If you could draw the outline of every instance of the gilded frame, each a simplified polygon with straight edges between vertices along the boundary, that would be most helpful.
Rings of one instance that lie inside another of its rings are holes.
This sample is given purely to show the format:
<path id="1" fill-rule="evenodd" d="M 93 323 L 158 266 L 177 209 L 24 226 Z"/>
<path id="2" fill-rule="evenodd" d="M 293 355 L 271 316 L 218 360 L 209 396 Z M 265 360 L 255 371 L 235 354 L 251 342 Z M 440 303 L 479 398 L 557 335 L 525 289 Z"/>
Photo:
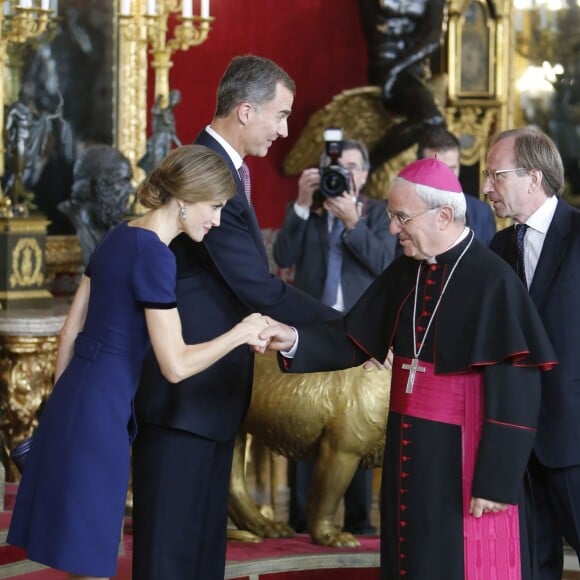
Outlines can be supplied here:
<path id="1" fill-rule="evenodd" d="M 497 38 L 495 22 L 488 3 L 484 0 L 471 0 L 465 3 L 463 11 L 457 21 L 456 38 L 455 80 L 456 84 L 454 92 L 459 98 L 496 98 L 495 62 Z"/>

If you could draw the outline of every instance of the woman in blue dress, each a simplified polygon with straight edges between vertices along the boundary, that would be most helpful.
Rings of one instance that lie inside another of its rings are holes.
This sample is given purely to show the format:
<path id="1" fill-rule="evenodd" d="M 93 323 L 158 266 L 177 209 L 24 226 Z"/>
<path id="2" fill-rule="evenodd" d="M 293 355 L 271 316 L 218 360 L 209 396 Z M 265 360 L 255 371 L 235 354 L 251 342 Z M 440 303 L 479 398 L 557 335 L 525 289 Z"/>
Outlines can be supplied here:
<path id="1" fill-rule="evenodd" d="M 226 333 L 204 343 L 189 346 L 183 341 L 175 294 L 176 265 L 168 244 L 182 232 L 199 243 L 211 228 L 219 226 L 222 206 L 235 194 L 232 174 L 220 156 L 201 145 L 189 145 L 173 150 L 138 189 L 139 202 L 151 211 L 136 219 L 119 225 L 106 236 L 93 252 L 59 337 L 54 389 L 45 407 L 22 475 L 7 542 L 26 549 L 30 559 L 69 573 L 71 579 L 108 578 L 114 576 L 129 479 L 131 443 L 135 435 L 133 400 L 145 353 L 151 345 L 166 378 L 173 384 L 203 370 L 232 350 L 245 344 L 262 351 L 265 343 L 257 338 L 267 322 L 260 314 L 251 314 Z"/>

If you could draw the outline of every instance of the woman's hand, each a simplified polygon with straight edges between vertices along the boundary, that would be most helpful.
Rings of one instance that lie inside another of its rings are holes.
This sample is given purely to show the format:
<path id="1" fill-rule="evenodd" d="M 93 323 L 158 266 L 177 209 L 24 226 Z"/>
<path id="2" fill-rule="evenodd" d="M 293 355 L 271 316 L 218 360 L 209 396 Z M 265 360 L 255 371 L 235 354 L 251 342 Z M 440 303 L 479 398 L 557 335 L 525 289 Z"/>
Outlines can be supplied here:
<path id="1" fill-rule="evenodd" d="M 261 352 L 263 353 L 268 345 L 268 340 L 260 338 L 259 336 L 262 332 L 270 323 L 271 319 L 268 318 L 259 313 L 252 313 L 244 318 L 238 325 L 238 326 L 244 330 L 246 338 L 246 343 L 253 348 L 256 352 Z"/>

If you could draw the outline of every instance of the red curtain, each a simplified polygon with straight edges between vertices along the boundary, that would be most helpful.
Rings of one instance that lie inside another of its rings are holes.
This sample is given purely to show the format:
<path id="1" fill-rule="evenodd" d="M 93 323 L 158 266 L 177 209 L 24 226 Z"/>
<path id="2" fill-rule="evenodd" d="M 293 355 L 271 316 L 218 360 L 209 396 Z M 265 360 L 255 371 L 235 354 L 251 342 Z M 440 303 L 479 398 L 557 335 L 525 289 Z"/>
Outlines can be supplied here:
<path id="1" fill-rule="evenodd" d="M 296 197 L 297 177 L 285 177 L 280 169 L 284 158 L 298 138 L 310 116 L 344 89 L 367 85 L 367 52 L 359 21 L 357 0 L 211 0 L 211 13 L 216 19 L 207 41 L 200 46 L 174 53 L 174 65 L 170 72 L 170 86 L 181 91 L 182 100 L 175 110 L 178 135 L 183 143 L 191 142 L 202 128 L 211 121 L 215 107 L 215 93 L 220 77 L 231 58 L 237 55 L 251 53 L 271 58 L 283 67 L 296 82 L 297 92 L 292 115 L 289 121 L 289 138 L 274 143 L 266 158 L 248 159 L 253 181 L 253 201 L 262 228 L 279 228 L 282 222 L 287 203 Z M 149 106 L 153 105 L 153 75 L 149 79 Z"/>

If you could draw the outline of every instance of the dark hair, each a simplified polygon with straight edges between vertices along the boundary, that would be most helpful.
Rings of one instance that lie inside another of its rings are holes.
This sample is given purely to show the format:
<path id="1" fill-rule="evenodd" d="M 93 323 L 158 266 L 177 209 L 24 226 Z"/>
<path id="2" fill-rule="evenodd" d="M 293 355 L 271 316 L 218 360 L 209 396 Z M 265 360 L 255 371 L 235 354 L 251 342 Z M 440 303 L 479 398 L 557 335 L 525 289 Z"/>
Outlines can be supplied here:
<path id="1" fill-rule="evenodd" d="M 236 186 L 230 170 L 222 157 L 205 146 L 199 145 L 187 145 L 172 150 L 152 172 L 139 187 L 137 191 L 137 198 L 144 207 L 151 209 L 155 209 L 166 203 L 172 197 L 182 201 L 193 203 L 207 201 L 224 202 L 234 196 L 236 191 Z"/>
<path id="2" fill-rule="evenodd" d="M 343 142 L 343 152 L 349 150 L 358 150 L 362 156 L 363 164 L 362 169 L 366 171 L 370 170 L 370 163 L 368 150 L 364 143 L 360 141 L 352 139 L 345 139 Z"/>
<path id="3" fill-rule="evenodd" d="M 564 191 L 565 181 L 563 163 L 557 146 L 549 136 L 539 129 L 531 127 L 526 127 L 503 131 L 491 138 L 489 145 L 490 148 L 501 140 L 512 137 L 514 138 L 514 146 L 515 162 L 517 166 L 526 169 L 539 169 L 542 174 L 542 183 L 547 196 L 559 195 Z"/>
<path id="4" fill-rule="evenodd" d="M 259 106 L 270 101 L 275 97 L 277 85 L 280 83 L 290 91 L 295 94 L 295 83 L 281 67 L 271 60 L 266 58 L 252 55 L 234 57 L 226 69 L 219 83 L 217 94 L 216 117 L 225 117 L 238 105 L 244 102 L 248 102 L 255 106 Z"/>
<path id="5" fill-rule="evenodd" d="M 436 151 L 460 150 L 460 142 L 458 138 L 443 127 L 437 127 L 424 130 L 417 141 L 417 158 L 422 160 L 425 156 L 425 149 L 432 149 Z"/>

